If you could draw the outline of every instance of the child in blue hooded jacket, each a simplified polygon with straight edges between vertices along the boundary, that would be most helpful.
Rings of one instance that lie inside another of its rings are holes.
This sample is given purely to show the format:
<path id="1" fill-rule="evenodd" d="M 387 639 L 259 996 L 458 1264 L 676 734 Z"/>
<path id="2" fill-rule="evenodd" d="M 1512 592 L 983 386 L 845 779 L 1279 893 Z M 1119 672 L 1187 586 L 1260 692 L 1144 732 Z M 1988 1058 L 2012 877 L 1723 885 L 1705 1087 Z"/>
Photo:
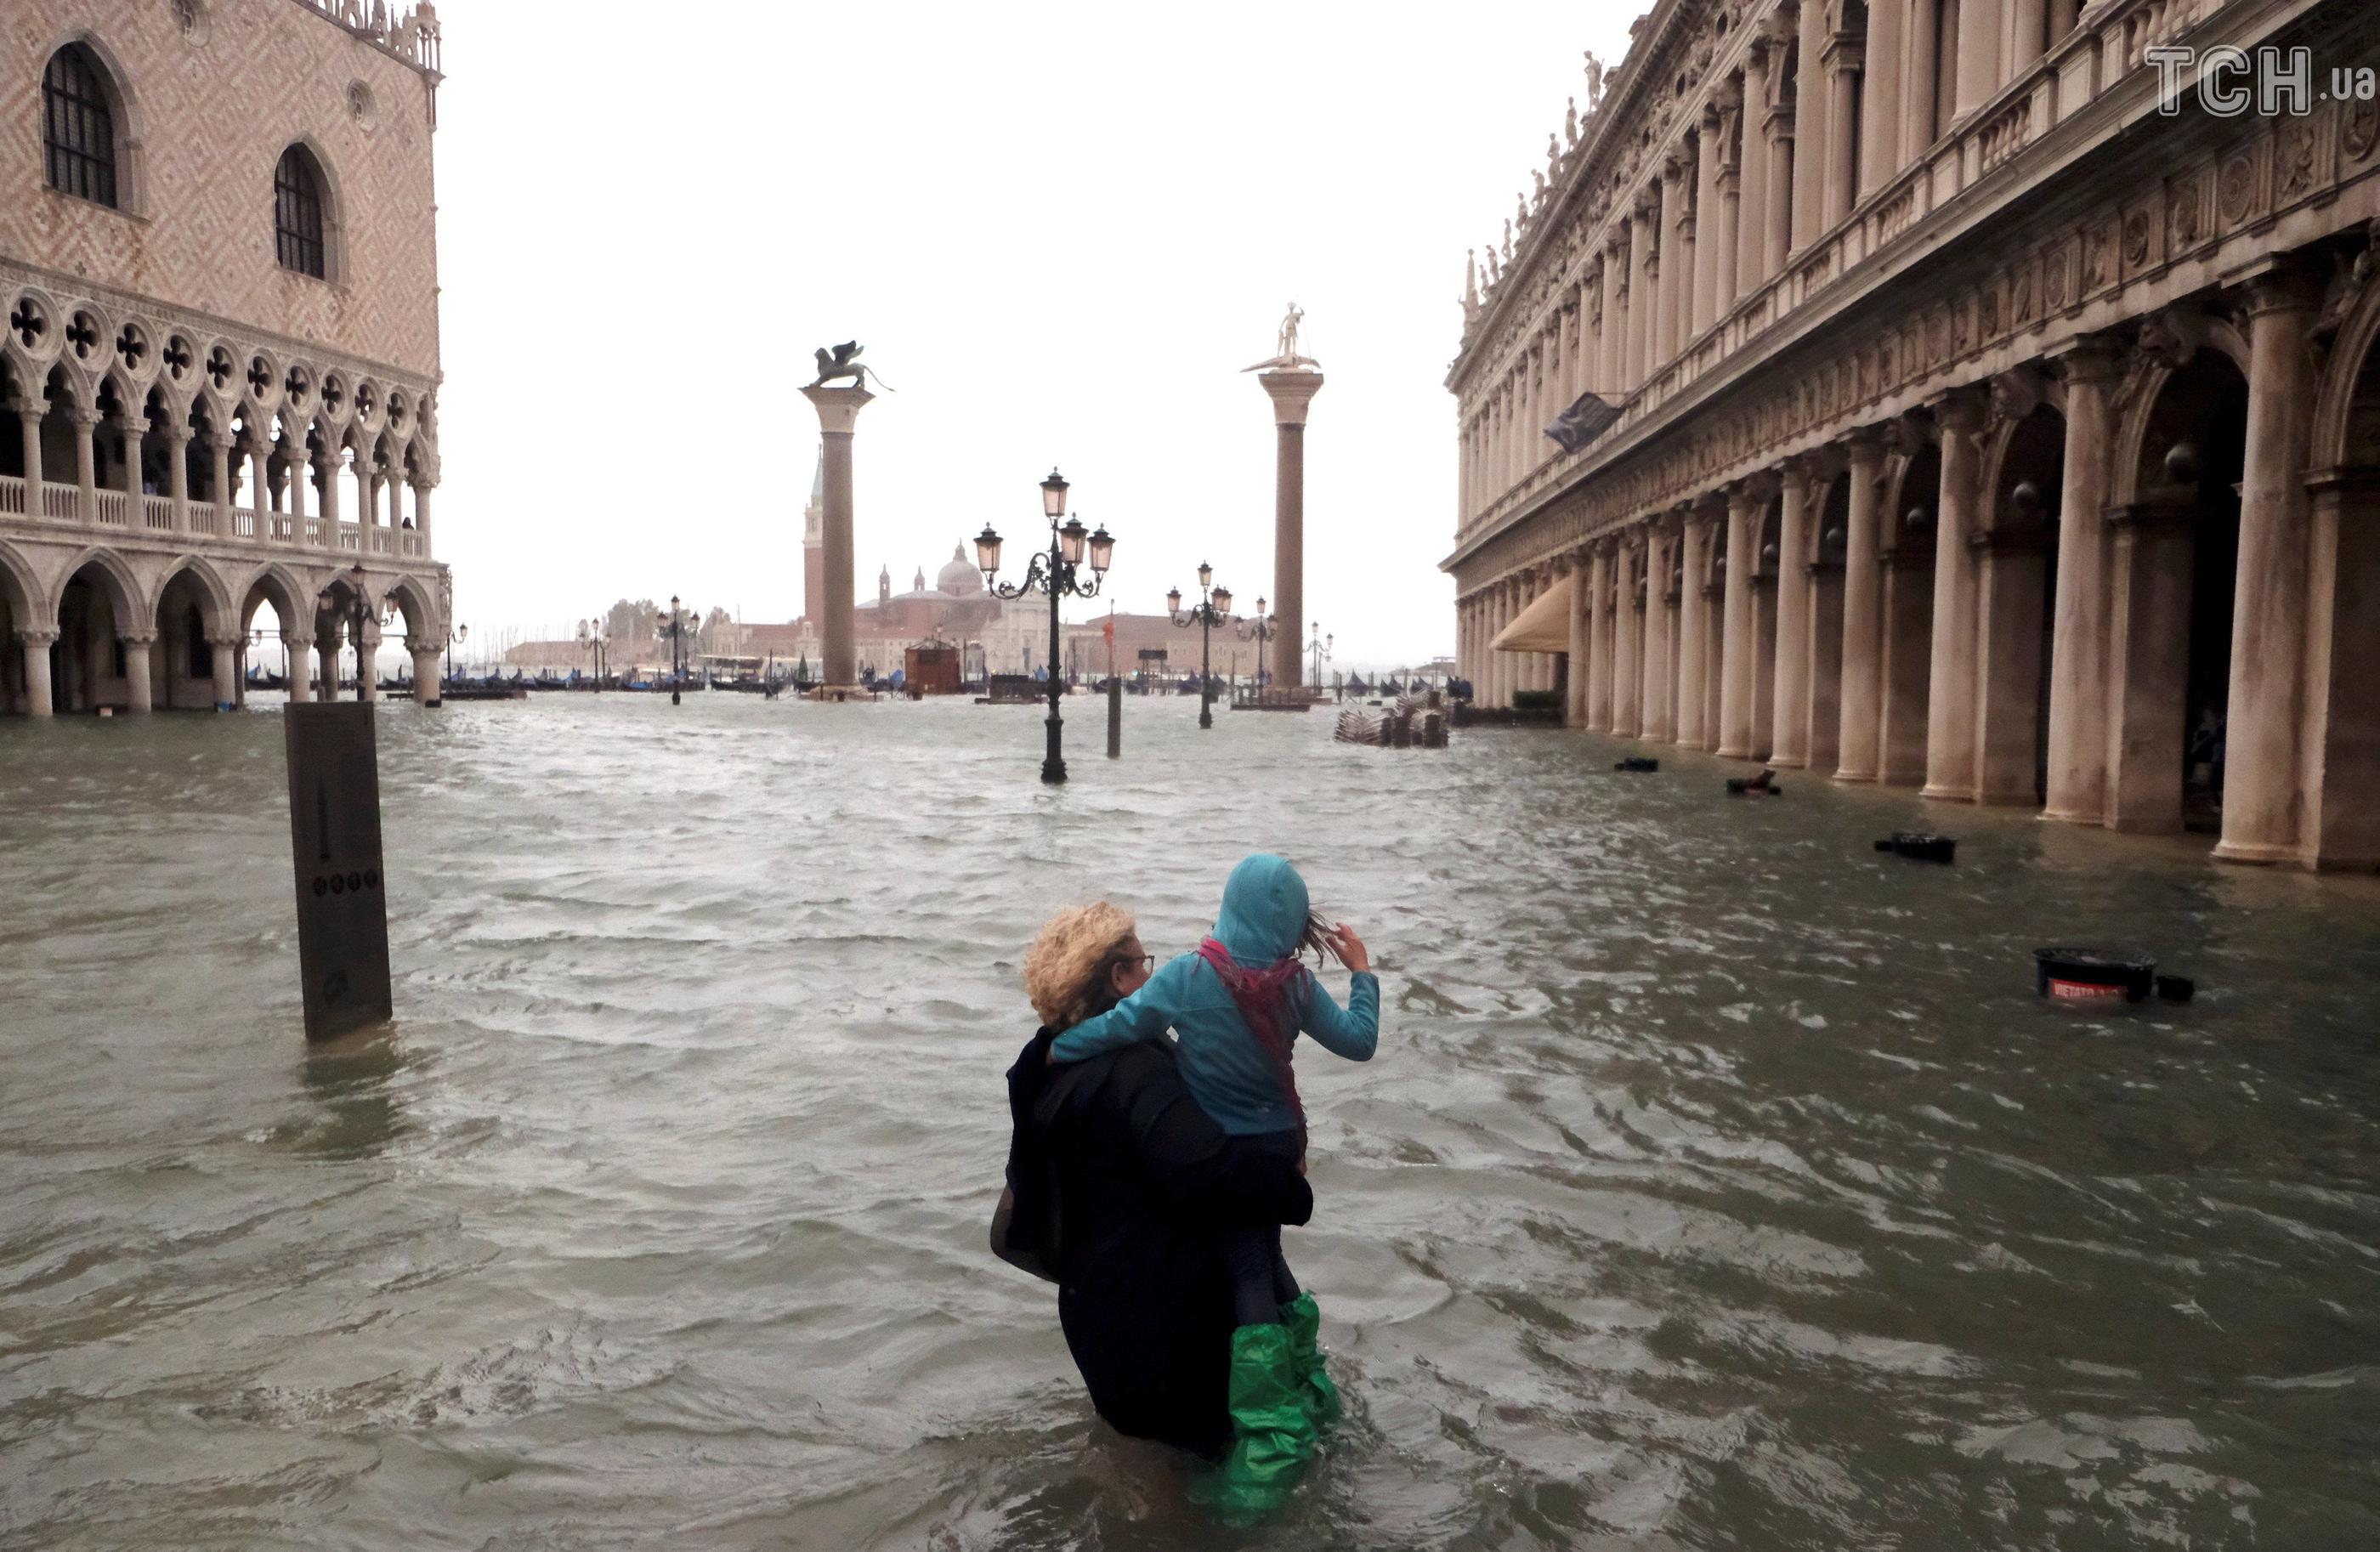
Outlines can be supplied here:
<path id="1" fill-rule="evenodd" d="M 1332 1053 L 1357 1061 L 1370 1059 L 1378 1041 L 1378 988 L 1361 939 L 1343 924 L 1326 928 L 1311 915 L 1307 886 L 1293 866 L 1278 855 L 1257 854 L 1244 858 L 1230 874 L 1213 932 L 1196 952 L 1176 956 L 1116 1007 L 1064 1031 L 1051 1045 L 1052 1061 L 1076 1061 L 1175 1030 L 1180 1070 L 1194 1097 L 1227 1134 L 1302 1159 L 1306 1131 L 1291 1063 L 1295 1037 L 1302 1031 Z M 1217 1494 L 1229 1508 L 1261 1509 L 1280 1500 L 1314 1450 L 1316 1430 L 1337 1417 L 1341 1407 L 1318 1350 L 1318 1307 L 1289 1273 L 1276 1228 L 1224 1232 L 1236 1318 L 1231 1390 L 1236 1438 Z M 1343 1011 L 1296 956 L 1302 946 L 1330 951 L 1354 973 L 1348 1003 Z"/>

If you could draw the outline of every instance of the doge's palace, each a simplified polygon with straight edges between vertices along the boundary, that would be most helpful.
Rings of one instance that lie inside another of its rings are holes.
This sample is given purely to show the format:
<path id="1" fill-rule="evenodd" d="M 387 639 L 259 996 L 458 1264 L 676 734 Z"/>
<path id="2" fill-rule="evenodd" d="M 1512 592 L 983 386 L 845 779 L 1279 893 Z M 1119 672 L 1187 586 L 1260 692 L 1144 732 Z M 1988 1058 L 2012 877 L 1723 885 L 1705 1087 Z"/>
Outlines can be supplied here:
<path id="1" fill-rule="evenodd" d="M 342 640 L 371 663 L 385 623 L 406 636 L 419 697 L 435 700 L 450 589 L 431 547 L 440 378 L 432 151 L 442 37 L 428 0 L 400 14 L 383 0 L 11 0 L 0 18 L 0 703 L 23 713 L 234 705 L 260 605 L 270 601 L 294 667 L 293 699 L 338 685 Z"/>
<path id="2" fill-rule="evenodd" d="M 2344 0 L 1667 0 L 1636 22 L 1630 55 L 1560 134 L 1465 300 L 1465 333 L 1448 382 L 1460 403 L 1461 492 L 1454 551 L 1463 665 L 1488 705 L 1560 685 L 1572 724 L 1971 803 L 2035 806 L 2049 818 L 2129 831 L 2207 832 L 2220 858 L 2338 867 L 2380 863 L 2380 313 L 2379 6 Z"/>

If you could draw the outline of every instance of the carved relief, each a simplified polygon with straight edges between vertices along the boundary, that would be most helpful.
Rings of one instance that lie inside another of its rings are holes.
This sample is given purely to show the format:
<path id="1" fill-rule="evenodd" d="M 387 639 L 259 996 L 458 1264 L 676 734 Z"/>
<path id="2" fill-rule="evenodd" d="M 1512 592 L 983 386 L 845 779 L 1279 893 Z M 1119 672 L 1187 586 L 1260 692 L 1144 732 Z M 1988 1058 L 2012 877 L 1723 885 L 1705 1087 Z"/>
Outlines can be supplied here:
<path id="1" fill-rule="evenodd" d="M 2360 100 L 2348 107 L 2343 120 L 2342 143 L 2349 158 L 2359 163 L 2369 159 L 2376 149 L 2380 149 L 2380 102 Z"/>
<path id="2" fill-rule="evenodd" d="M 2082 291 L 2086 295 L 2107 286 L 2114 278 L 2114 257 L 2117 234 L 2113 224 L 2102 224 L 2088 230 L 2082 241 L 2083 270 Z"/>
<path id="3" fill-rule="evenodd" d="M 2128 272 L 2137 272 L 2148 264 L 2154 224 L 2146 211 L 2135 209 L 2126 216 L 2123 225 L 2123 258 Z"/>
<path id="4" fill-rule="evenodd" d="M 2256 204 L 2256 172 L 2255 160 L 2252 150 L 2240 150 L 2227 155 L 2222 162 L 2218 175 L 2217 196 L 2220 216 L 2226 226 L 2236 226 L 2244 223 L 2254 211 Z"/>
<path id="5" fill-rule="evenodd" d="M 2316 179 L 2319 147 L 2316 125 L 2311 117 L 2283 118 L 2277 138 L 2277 181 L 2278 200 L 2291 201 L 2310 192 Z"/>
<path id="6" fill-rule="evenodd" d="M 2179 254 L 2197 245 L 2204 235 L 2202 196 L 2197 179 L 2193 176 L 2174 185 L 2170 189 L 2168 221 L 2172 251 Z"/>

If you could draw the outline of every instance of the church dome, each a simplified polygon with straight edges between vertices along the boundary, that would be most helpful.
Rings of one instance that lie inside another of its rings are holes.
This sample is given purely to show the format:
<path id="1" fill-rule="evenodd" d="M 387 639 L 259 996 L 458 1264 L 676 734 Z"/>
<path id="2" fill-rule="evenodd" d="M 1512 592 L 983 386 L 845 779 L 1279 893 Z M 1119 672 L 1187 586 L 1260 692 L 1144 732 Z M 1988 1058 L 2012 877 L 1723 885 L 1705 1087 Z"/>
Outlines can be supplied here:
<path id="1" fill-rule="evenodd" d="M 983 592 L 983 584 L 980 572 L 965 559 L 965 545 L 954 546 L 953 558 L 938 573 L 935 585 L 938 590 L 956 596 L 967 596 Z"/>

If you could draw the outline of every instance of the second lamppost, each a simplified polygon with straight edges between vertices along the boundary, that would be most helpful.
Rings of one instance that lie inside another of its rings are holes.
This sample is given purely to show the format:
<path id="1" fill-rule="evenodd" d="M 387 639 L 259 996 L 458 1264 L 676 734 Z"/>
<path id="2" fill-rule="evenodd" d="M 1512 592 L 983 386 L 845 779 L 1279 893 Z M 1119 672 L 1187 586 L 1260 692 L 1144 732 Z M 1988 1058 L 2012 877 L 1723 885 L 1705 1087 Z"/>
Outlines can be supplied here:
<path id="1" fill-rule="evenodd" d="M 672 702 L 674 706 L 682 704 L 680 692 L 683 677 L 683 658 L 682 648 L 685 616 L 679 597 L 673 595 L 670 603 L 670 612 L 667 624 L 658 628 L 656 634 L 668 636 L 672 644 Z"/>
<path id="2" fill-rule="evenodd" d="M 1065 510 L 1068 484 L 1055 469 L 1040 485 L 1050 537 L 1049 552 L 1034 555 L 1021 582 L 1013 586 L 997 582 L 1002 540 L 989 523 L 975 543 L 988 591 L 1002 600 L 1014 600 L 1038 588 L 1050 598 L 1049 711 L 1046 721 L 1046 751 L 1040 777 L 1048 784 L 1062 783 L 1067 778 L 1062 754 L 1060 698 L 1065 689 L 1062 663 L 1060 602 L 1064 596 L 1096 596 L 1111 560 L 1113 541 L 1103 527 L 1087 535 L 1078 518 L 1067 519 Z M 1091 577 L 1087 584 L 1078 579 L 1078 569 L 1084 561 L 1087 542 Z"/>
<path id="3" fill-rule="evenodd" d="M 1209 630 L 1228 620 L 1232 598 L 1229 588 L 1211 586 L 1212 567 L 1203 563 L 1196 570 L 1202 597 L 1187 612 L 1181 610 L 1182 595 L 1178 588 L 1168 591 L 1169 614 L 1175 625 L 1185 628 L 1196 622 L 1201 632 L 1200 711 L 1198 724 L 1201 729 L 1211 729 L 1211 677 L 1209 668 Z"/>
<path id="4" fill-rule="evenodd" d="M 1278 635 L 1278 622 L 1269 615 L 1266 598 L 1258 597 L 1256 617 L 1236 624 L 1235 633 L 1239 639 L 1258 642 L 1256 673 L 1256 688 L 1259 699 L 1268 680 L 1266 645 Z"/>

